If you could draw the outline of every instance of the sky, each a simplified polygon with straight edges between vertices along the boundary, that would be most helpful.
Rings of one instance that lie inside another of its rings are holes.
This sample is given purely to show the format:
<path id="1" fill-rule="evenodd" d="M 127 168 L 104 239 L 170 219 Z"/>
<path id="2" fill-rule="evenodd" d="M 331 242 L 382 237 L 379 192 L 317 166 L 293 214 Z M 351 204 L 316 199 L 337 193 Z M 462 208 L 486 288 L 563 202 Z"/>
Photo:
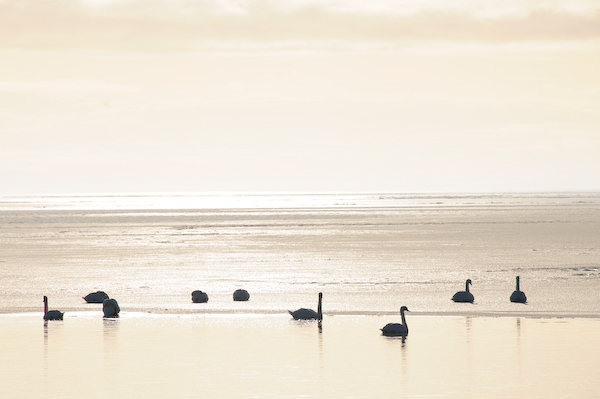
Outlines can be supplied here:
<path id="1" fill-rule="evenodd" d="M 173 192 L 467 192 L 600 190 L 600 3 L 595 0 L 25 0 L 0 0 L 0 195 Z"/>

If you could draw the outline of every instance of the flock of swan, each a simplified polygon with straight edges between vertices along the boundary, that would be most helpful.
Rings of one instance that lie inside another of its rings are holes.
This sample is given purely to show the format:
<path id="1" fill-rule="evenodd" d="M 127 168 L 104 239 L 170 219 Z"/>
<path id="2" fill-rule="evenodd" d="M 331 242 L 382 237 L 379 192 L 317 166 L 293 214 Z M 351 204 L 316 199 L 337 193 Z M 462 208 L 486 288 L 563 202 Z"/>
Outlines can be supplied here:
<path id="1" fill-rule="evenodd" d="M 118 317 L 120 310 L 119 306 L 116 300 L 110 298 L 104 291 L 99 291 L 89 294 L 82 298 L 89 303 L 102 303 L 103 307 L 104 317 Z M 322 320 L 322 293 L 318 293 L 318 307 L 316 312 L 311 309 L 303 308 L 293 311 L 288 311 L 294 320 L 317 320 L 320 328 Z M 381 329 L 383 335 L 388 336 L 407 336 L 409 332 L 404 313 L 409 311 L 405 305 L 400 308 L 401 323 L 389 323 Z M 471 303 L 475 300 L 473 294 L 469 291 L 469 287 L 473 282 L 467 278 L 465 286 L 465 291 L 456 292 L 452 298 L 453 302 L 464 302 Z M 48 298 L 44 295 L 44 320 L 63 320 L 64 313 L 57 310 L 48 310 Z M 520 277 L 516 276 L 516 290 L 510 295 L 510 301 L 517 303 L 525 303 L 527 300 L 526 295 L 520 289 Z M 204 291 L 197 290 L 192 292 L 192 302 L 198 303 L 208 302 L 208 296 Z M 250 296 L 246 290 L 238 289 L 233 294 L 233 301 L 248 301 Z"/>
<path id="2" fill-rule="evenodd" d="M 118 303 L 115 299 L 109 298 L 106 292 L 99 291 L 89 294 L 82 298 L 88 303 L 103 303 L 103 309 L 104 317 L 111 318 L 118 317 L 120 310 Z M 43 296 L 44 304 L 44 321 L 53 320 L 63 320 L 64 313 L 58 310 L 48 310 L 48 300 L 47 296 Z"/>
<path id="3" fill-rule="evenodd" d="M 104 291 L 97 291 L 84 296 L 83 299 L 88 303 L 101 303 L 103 306 L 104 317 L 113 318 L 119 316 L 120 310 L 118 303 L 114 298 L 110 298 Z M 63 320 L 64 313 L 58 310 L 48 310 L 48 300 L 47 296 L 44 296 L 44 320 Z M 205 292 L 198 290 L 192 291 L 192 302 L 199 303 L 208 302 L 208 296 Z M 239 289 L 233 293 L 233 301 L 248 301 L 250 296 L 247 290 Z"/>

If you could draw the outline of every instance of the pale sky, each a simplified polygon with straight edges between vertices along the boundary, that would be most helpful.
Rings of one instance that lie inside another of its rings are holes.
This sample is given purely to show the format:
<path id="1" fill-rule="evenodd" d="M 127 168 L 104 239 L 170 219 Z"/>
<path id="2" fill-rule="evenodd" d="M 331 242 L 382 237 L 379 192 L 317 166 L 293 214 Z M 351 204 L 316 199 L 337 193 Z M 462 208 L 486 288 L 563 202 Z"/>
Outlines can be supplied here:
<path id="1" fill-rule="evenodd" d="M 257 192 L 434 192 L 600 190 L 600 3 L 596 0 L 541 1 L 537 0 L 189 0 L 0 0 L 0 195 L 83 193 L 252 191 Z"/>

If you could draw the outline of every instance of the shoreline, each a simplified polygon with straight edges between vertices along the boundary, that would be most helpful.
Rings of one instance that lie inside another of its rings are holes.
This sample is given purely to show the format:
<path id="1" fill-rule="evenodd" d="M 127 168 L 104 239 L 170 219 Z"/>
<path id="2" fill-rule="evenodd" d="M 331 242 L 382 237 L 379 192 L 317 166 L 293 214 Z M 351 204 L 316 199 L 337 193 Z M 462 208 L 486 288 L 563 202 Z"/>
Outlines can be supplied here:
<path id="1" fill-rule="evenodd" d="M 437 312 L 410 311 L 410 317 L 455 317 L 478 318 L 516 318 L 539 319 L 600 319 L 600 314 L 585 313 L 579 314 L 556 312 L 546 312 L 548 313 L 534 312 L 515 313 L 509 312 Z M 231 317 L 232 316 L 284 316 L 289 317 L 289 313 L 286 311 L 275 310 L 271 311 L 267 310 L 250 311 L 246 310 L 227 311 L 214 309 L 199 311 L 182 311 L 181 309 L 174 311 L 167 310 L 159 311 L 153 311 L 135 309 L 121 312 L 120 316 L 138 316 L 159 317 L 168 316 L 172 317 L 215 316 Z M 340 311 L 338 312 L 323 312 L 324 317 L 348 316 L 355 317 L 376 317 L 381 316 L 392 317 L 398 315 L 398 311 L 384 311 L 380 312 L 368 311 Z M 64 311 L 65 317 L 103 316 L 101 309 L 97 310 L 68 310 Z M 26 311 L 24 312 L 0 312 L 0 317 L 23 316 L 21 317 L 34 316 L 42 317 L 43 311 Z"/>

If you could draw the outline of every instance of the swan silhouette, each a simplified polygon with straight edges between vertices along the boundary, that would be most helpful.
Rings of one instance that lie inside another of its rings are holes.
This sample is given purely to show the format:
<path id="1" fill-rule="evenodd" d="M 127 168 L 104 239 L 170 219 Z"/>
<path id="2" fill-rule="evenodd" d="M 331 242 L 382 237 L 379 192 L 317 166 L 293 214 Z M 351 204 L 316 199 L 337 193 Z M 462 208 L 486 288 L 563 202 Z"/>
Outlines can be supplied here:
<path id="1" fill-rule="evenodd" d="M 510 299 L 511 302 L 522 303 L 528 302 L 526 296 L 524 292 L 520 291 L 520 277 L 516 275 L 516 290 L 511 294 Z"/>
<path id="2" fill-rule="evenodd" d="M 469 285 L 473 285 L 470 279 L 466 279 L 466 286 L 465 291 L 460 291 L 454 294 L 453 298 L 451 299 L 455 302 L 468 302 L 472 303 L 474 300 L 474 296 L 469 291 Z"/>
<path id="3" fill-rule="evenodd" d="M 233 300 L 236 301 L 248 301 L 250 296 L 248 292 L 246 290 L 242 289 L 237 289 L 233 294 Z"/>
<path id="4" fill-rule="evenodd" d="M 119 317 L 120 308 L 116 300 L 114 299 L 107 299 L 103 301 L 103 309 L 104 317 Z"/>
<path id="5" fill-rule="evenodd" d="M 401 306 L 400 311 L 401 319 L 402 323 L 389 323 L 381 329 L 383 335 L 388 336 L 406 336 L 408 333 L 408 327 L 405 318 L 405 311 L 409 311 L 406 306 Z"/>
<path id="6" fill-rule="evenodd" d="M 205 292 L 198 290 L 196 290 L 192 292 L 192 302 L 197 303 L 201 303 L 208 302 L 208 296 Z"/>
<path id="7" fill-rule="evenodd" d="M 322 319 L 322 293 L 319 293 L 318 308 L 317 312 L 311 309 L 301 308 L 295 311 L 288 311 L 295 320 L 318 320 L 320 323 Z"/>
<path id="8" fill-rule="evenodd" d="M 44 306 L 44 320 L 63 320 L 63 315 L 64 313 L 57 310 L 54 310 L 48 311 L 48 300 L 47 296 L 43 296 Z"/>
<path id="9" fill-rule="evenodd" d="M 82 298 L 88 303 L 103 303 L 104 300 L 109 299 L 109 297 L 105 292 L 101 291 L 96 291 L 98 292 L 91 293 Z"/>

